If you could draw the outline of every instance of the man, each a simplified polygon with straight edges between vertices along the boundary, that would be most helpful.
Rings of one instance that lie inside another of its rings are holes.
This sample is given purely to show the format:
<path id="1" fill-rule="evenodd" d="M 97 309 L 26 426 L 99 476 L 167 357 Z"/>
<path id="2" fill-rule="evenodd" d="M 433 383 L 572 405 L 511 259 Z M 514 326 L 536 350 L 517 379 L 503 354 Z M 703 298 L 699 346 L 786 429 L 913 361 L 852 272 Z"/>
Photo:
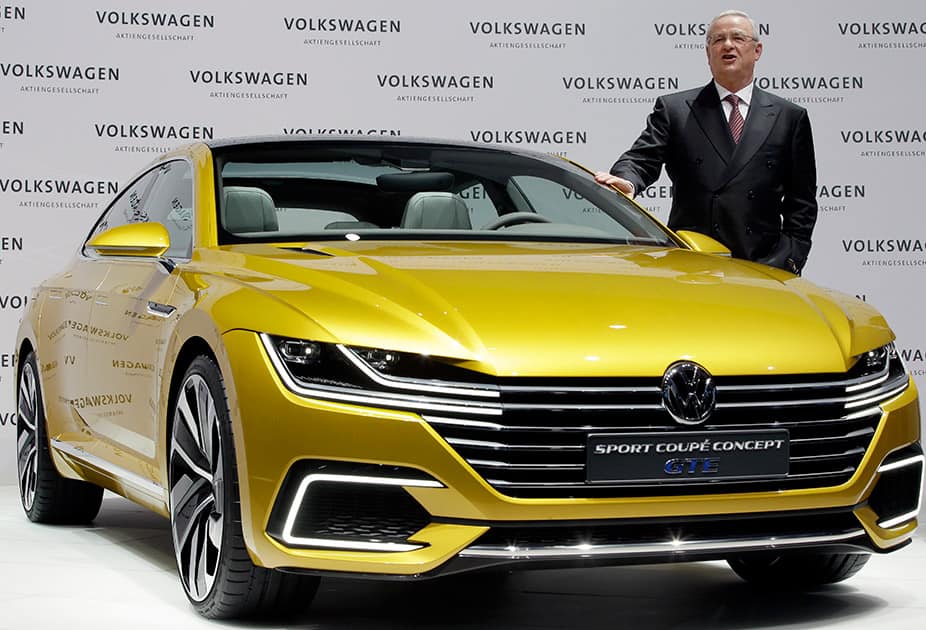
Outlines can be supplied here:
<path id="1" fill-rule="evenodd" d="M 710 235 L 730 248 L 733 256 L 773 265 L 799 274 L 811 248 L 811 234 L 817 215 L 815 162 L 811 129 L 806 110 L 754 86 L 754 68 L 763 51 L 753 20 L 741 11 L 725 11 L 712 20 L 707 33 L 707 60 L 714 79 L 707 86 L 658 98 L 641 135 L 608 173 L 598 172 L 595 180 L 632 196 L 657 180 L 663 164 L 675 187 L 668 226 L 675 230 L 691 230 Z"/>

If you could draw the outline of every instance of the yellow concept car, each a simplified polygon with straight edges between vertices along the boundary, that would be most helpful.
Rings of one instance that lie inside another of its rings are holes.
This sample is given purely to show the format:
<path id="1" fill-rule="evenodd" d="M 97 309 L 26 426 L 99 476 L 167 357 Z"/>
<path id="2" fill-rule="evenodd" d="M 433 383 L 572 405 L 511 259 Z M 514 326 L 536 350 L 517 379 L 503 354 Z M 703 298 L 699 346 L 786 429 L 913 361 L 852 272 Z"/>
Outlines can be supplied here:
<path id="1" fill-rule="evenodd" d="M 198 143 L 165 156 L 127 185 L 101 216 L 66 269 L 37 288 L 17 336 L 18 462 L 23 506 L 33 522 L 76 522 L 94 519 L 105 487 L 169 517 L 181 582 L 196 610 L 212 618 L 294 608 L 310 600 L 320 575 L 420 578 L 495 568 L 724 559 L 746 580 L 793 588 L 835 582 L 853 575 L 872 553 L 890 552 L 908 543 L 917 524 L 924 464 L 916 390 L 893 346 L 894 333 L 873 307 L 777 269 L 731 258 L 721 245 L 700 234 L 670 232 L 630 200 L 600 185 L 582 168 L 557 157 L 469 144 L 428 141 L 288 137 Z"/>

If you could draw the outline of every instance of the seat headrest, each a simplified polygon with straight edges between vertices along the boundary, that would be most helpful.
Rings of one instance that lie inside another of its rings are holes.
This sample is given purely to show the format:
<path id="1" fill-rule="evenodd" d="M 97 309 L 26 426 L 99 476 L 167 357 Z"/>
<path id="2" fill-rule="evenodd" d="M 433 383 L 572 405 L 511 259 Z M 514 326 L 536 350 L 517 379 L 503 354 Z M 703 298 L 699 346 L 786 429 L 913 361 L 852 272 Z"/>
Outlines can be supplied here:
<path id="1" fill-rule="evenodd" d="M 467 230 L 472 229 L 468 208 L 462 198 L 452 193 L 446 192 L 420 192 L 413 195 L 406 204 L 401 224 L 401 228 L 416 229 L 456 229 Z"/>
<path id="2" fill-rule="evenodd" d="M 222 212 L 223 227 L 229 232 L 236 233 L 278 231 L 278 222 L 276 209 L 272 197 L 264 190 L 256 187 L 228 186 L 224 188 Z"/>

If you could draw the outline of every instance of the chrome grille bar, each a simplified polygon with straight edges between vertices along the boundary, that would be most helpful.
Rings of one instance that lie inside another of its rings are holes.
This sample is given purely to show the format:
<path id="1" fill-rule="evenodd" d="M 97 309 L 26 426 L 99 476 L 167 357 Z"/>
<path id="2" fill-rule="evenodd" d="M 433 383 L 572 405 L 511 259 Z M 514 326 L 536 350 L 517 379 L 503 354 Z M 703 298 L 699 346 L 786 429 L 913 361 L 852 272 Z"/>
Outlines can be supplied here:
<path id="1" fill-rule="evenodd" d="M 756 538 L 688 540 L 674 539 L 656 543 L 628 543 L 596 545 L 591 544 L 536 546 L 492 546 L 475 544 L 461 551 L 459 556 L 466 558 L 546 559 L 610 557 L 627 557 L 668 553 L 723 552 L 762 549 L 781 549 L 791 547 L 843 542 L 864 536 L 864 530 L 859 528 L 843 532 L 812 535 L 797 535 Z"/>

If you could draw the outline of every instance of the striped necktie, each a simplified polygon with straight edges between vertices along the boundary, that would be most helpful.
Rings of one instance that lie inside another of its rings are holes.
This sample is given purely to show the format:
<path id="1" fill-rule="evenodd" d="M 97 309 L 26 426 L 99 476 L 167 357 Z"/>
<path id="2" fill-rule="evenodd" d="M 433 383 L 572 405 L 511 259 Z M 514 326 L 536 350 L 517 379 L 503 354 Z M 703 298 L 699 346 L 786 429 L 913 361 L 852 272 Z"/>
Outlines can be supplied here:
<path id="1" fill-rule="evenodd" d="M 732 107 L 729 118 L 729 126 L 732 137 L 735 143 L 738 143 L 742 133 L 744 125 L 744 120 L 738 106 L 740 100 L 738 96 L 734 94 L 728 94 L 724 100 L 730 103 Z"/>

